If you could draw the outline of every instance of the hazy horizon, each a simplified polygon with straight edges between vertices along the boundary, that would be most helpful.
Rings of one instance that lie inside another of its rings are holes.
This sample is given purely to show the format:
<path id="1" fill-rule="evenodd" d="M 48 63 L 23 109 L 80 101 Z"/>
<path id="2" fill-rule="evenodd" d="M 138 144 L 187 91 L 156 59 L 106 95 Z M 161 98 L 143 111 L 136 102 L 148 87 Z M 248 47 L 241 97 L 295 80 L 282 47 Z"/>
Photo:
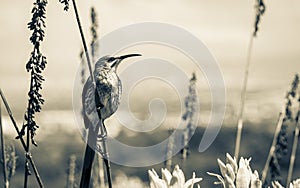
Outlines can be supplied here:
<path id="1" fill-rule="evenodd" d="M 184 28 L 204 42 L 216 58 L 222 72 L 226 86 L 227 104 L 230 114 L 237 115 L 236 109 L 239 104 L 240 90 L 243 76 L 248 43 L 254 20 L 254 1 L 240 1 L 234 0 L 220 1 L 199 1 L 193 0 L 188 2 L 172 1 L 172 5 L 166 13 L 165 8 L 171 1 L 158 2 L 154 1 L 129 1 L 125 3 L 121 1 L 99 1 L 78 2 L 80 14 L 87 40 L 90 39 L 89 27 L 90 23 L 89 13 L 91 4 L 95 7 L 98 14 L 100 37 L 120 27 L 135 23 L 151 21 L 172 24 Z M 299 58 L 300 42 L 298 35 L 300 27 L 297 23 L 300 19 L 300 3 L 294 0 L 287 3 L 276 0 L 271 2 L 266 2 L 267 8 L 260 25 L 258 35 L 254 42 L 254 47 L 250 71 L 245 116 L 250 119 L 252 115 L 276 117 L 283 102 L 284 95 L 294 75 L 300 68 Z M 46 79 L 42 92 L 46 100 L 43 110 L 72 110 L 72 91 L 75 75 L 80 62 L 79 55 L 81 43 L 72 7 L 69 12 L 64 12 L 61 3 L 52 0 L 47 8 L 46 37 L 42 45 L 42 51 L 49 61 L 44 74 Z M 21 118 L 25 111 L 27 101 L 28 79 L 29 75 L 24 68 L 28 59 L 31 48 L 28 38 L 30 34 L 26 26 L 29 21 L 32 2 L 27 0 L 19 2 L 14 1 L 1 1 L 0 5 L 0 34 L 2 61 L 0 65 L 0 87 L 6 95 L 17 117 Z M 162 58 L 166 58 L 178 65 L 185 63 L 185 59 L 177 54 L 172 52 L 165 54 L 169 50 L 148 46 L 141 48 L 145 59 L 154 55 Z M 201 72 L 196 72 L 200 78 L 197 83 L 199 97 L 205 110 L 210 104 L 209 90 Z M 145 87 L 141 90 L 137 90 L 133 94 L 140 105 L 136 107 L 137 103 L 133 104 L 135 110 L 147 112 L 147 101 L 143 100 L 142 94 Z M 171 89 L 160 87 L 151 87 L 152 96 L 163 88 L 168 97 Z M 192 66 L 187 65 L 185 70 L 188 74 L 192 72 Z M 178 106 L 174 98 L 169 100 Z"/>

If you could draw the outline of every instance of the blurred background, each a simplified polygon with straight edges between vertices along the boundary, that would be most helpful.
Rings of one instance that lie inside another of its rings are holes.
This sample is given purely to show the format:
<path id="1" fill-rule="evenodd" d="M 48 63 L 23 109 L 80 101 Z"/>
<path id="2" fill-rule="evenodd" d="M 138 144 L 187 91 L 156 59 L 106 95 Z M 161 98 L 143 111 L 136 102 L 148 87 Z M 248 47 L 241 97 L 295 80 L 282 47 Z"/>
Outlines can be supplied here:
<path id="1" fill-rule="evenodd" d="M 207 176 L 206 171 L 218 172 L 217 158 L 225 159 L 226 152 L 233 154 L 239 102 L 248 45 L 253 26 L 255 13 L 255 0 L 231 0 L 219 1 L 215 0 L 163 1 L 106 0 L 77 2 L 86 38 L 90 42 L 90 7 L 94 6 L 98 14 L 100 38 L 114 30 L 127 25 L 147 21 L 173 24 L 190 32 L 204 42 L 216 59 L 222 72 L 226 88 L 226 112 L 222 128 L 214 143 L 203 154 L 196 151 L 210 115 L 211 105 L 210 89 L 205 76 L 201 71 L 196 71 L 197 79 L 197 92 L 201 106 L 200 105 L 198 128 L 190 143 L 190 154 L 187 162 L 183 169 L 190 178 L 194 170 L 197 176 L 205 179 L 201 186 L 211 187 L 214 178 Z M 77 177 L 79 178 L 84 146 L 73 112 L 72 95 L 75 76 L 80 67 L 79 53 L 82 47 L 72 5 L 69 12 L 63 11 L 63 6 L 57 1 L 49 1 L 47 7 L 46 36 L 41 48 L 48 61 L 44 74 L 45 78 L 42 93 L 46 101 L 41 113 L 36 115 L 37 122 L 40 126 L 36 138 L 38 148 L 32 147 L 32 153 L 46 187 L 64 187 L 66 183 L 69 156 L 73 154 L 77 157 Z M 270 147 L 278 115 L 284 102 L 285 93 L 289 88 L 294 74 L 300 71 L 300 37 L 300 2 L 295 0 L 283 1 L 266 1 L 266 12 L 262 19 L 259 32 L 254 42 L 244 117 L 245 121 L 241 146 L 241 156 L 252 157 L 252 167 L 261 172 L 267 156 L 267 151 Z M 23 116 L 26 110 L 29 75 L 25 69 L 32 47 L 29 40 L 31 33 L 26 27 L 31 18 L 32 1 L 0 0 L 0 46 L 1 52 L 0 77 L 0 86 L 10 105 L 20 127 L 24 121 Z M 146 134 L 141 134 L 130 131 L 123 126 L 113 117 L 107 122 L 108 128 L 109 135 L 128 144 L 141 143 L 152 145 L 159 142 L 166 137 L 168 131 L 176 122 L 181 121 L 181 112 L 180 99 L 174 89 L 161 80 L 147 80 L 136 85 L 130 95 L 130 106 L 137 119 L 146 120 L 149 116 L 148 103 L 153 98 L 161 98 L 167 106 L 166 118 L 161 127 Z M 155 56 L 166 59 L 182 69 L 190 77 L 195 68 L 188 59 L 177 51 L 165 47 L 153 45 L 144 45 L 127 50 L 142 53 L 144 58 Z M 121 183 L 131 180 L 142 186 L 148 185 L 147 170 L 153 168 L 159 170 L 165 164 L 142 168 L 131 168 L 112 164 L 113 178 Z M 4 132 L 7 143 L 12 143 L 16 146 L 18 158 L 17 163 L 17 172 L 10 184 L 22 188 L 24 155 L 19 143 L 14 138 L 16 134 L 6 113 L 2 110 Z M 300 177 L 300 163 L 296 159 L 294 178 Z M 181 165 L 180 156 L 175 156 L 173 163 Z M 35 179 L 32 175 L 29 187 L 36 187 Z M 125 70 L 130 61 L 120 66 L 120 71 Z M 289 167 L 287 159 L 282 171 Z M 179 89 L 188 91 L 188 84 Z M 171 76 L 173 72 L 165 72 Z M 188 79 L 182 82 L 188 83 Z"/>

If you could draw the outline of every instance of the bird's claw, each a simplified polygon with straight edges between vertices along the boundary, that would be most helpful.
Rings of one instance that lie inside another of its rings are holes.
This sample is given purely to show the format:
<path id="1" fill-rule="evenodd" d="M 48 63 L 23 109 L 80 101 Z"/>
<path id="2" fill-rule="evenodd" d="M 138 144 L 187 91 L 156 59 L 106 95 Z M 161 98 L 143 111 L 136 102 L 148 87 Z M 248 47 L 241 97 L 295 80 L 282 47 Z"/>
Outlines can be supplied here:
<path id="1" fill-rule="evenodd" d="M 104 156 L 105 155 L 100 145 L 97 144 L 96 148 L 95 148 L 98 153 L 102 156 Z"/>
<path id="2" fill-rule="evenodd" d="M 103 122 L 102 123 L 103 127 L 102 128 L 102 132 L 101 130 L 100 134 L 97 135 L 97 140 L 101 142 L 103 142 L 107 140 L 107 136 L 108 136 L 106 128 Z"/>
<path id="3" fill-rule="evenodd" d="M 107 133 L 103 133 L 105 134 L 98 134 L 97 139 L 97 141 L 102 142 L 107 140 Z"/>

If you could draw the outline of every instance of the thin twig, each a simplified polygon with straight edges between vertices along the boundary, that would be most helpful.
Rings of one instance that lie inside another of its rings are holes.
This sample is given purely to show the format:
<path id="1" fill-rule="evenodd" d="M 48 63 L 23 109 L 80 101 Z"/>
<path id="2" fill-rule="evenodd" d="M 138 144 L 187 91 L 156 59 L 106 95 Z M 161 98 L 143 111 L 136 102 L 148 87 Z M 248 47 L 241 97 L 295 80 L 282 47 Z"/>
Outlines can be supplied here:
<path id="1" fill-rule="evenodd" d="M 292 152 L 290 157 L 290 161 L 288 173 L 286 185 L 286 187 L 288 187 L 290 182 L 291 182 L 293 173 L 295 158 L 296 160 L 296 154 L 298 143 L 299 135 L 299 131 L 300 123 L 299 125 L 300 111 L 300 101 L 297 102 L 299 102 L 298 112 L 296 118 L 295 117 L 296 121 L 295 123 L 296 125 L 294 134 L 294 138 L 292 148 Z M 300 96 L 299 99 L 300 100 Z"/>
<path id="2" fill-rule="evenodd" d="M 272 157 L 274 154 L 276 147 L 277 140 L 282 126 L 285 115 L 285 105 L 284 105 L 281 113 L 280 113 L 276 128 L 272 143 L 265 165 L 262 174 L 262 180 L 261 178 L 262 185 L 264 185 L 269 167 L 270 162 Z"/>
<path id="3" fill-rule="evenodd" d="M 7 170 L 6 161 L 5 148 L 4 139 L 3 130 L 2 121 L 1 106 L 1 102 L 0 105 L 0 131 L 1 143 L 2 153 L 1 151 L 3 163 L 3 169 L 4 183 L 4 187 L 7 188 L 9 187 L 9 182 L 7 176 Z"/>
<path id="4" fill-rule="evenodd" d="M 103 142 L 103 155 L 104 153 L 103 160 L 104 161 L 106 168 L 106 173 L 107 177 L 108 185 L 109 188 L 112 188 L 112 184 L 111 169 L 109 157 L 108 151 L 107 150 L 106 139 L 103 139 L 102 144 Z M 104 125 L 105 124 L 101 123 L 100 128 L 101 135 L 104 135 L 105 133 L 104 129 Z M 97 108 L 97 113 L 100 121 L 102 121 L 101 113 L 100 108 Z M 97 94 L 97 91 L 96 92 Z"/>
<path id="5" fill-rule="evenodd" d="M 166 151 L 166 160 L 165 164 L 167 169 L 171 171 L 172 167 L 172 157 L 173 153 L 174 141 L 174 135 L 172 134 L 173 130 L 171 129 L 167 132 L 169 132 L 169 138 Z"/>
<path id="6" fill-rule="evenodd" d="M 11 110 L 5 97 L 1 89 L 0 90 L 0 94 L 3 102 L 6 108 L 8 115 L 9 115 L 13 125 L 17 133 L 19 139 L 24 150 L 26 149 L 26 145 L 21 133 L 17 125 Z M 26 156 L 26 157 L 29 161 L 33 169 L 35 176 L 40 188 L 42 188 L 44 187 L 40 176 L 33 159 L 30 153 L 29 152 Z"/>
<path id="7" fill-rule="evenodd" d="M 237 160 L 239 156 L 239 151 L 240 147 L 241 139 L 243 124 L 243 116 L 245 103 L 246 97 L 247 85 L 248 81 L 249 69 L 251 60 L 253 41 L 254 37 L 252 33 L 250 37 L 249 47 L 248 45 L 247 59 L 245 68 L 243 84 L 240 101 L 240 106 L 238 120 L 238 124 L 236 140 L 235 151 L 235 156 Z"/>
<path id="8" fill-rule="evenodd" d="M 32 110 L 32 106 L 31 102 L 28 102 L 28 108 L 27 106 L 28 112 L 26 131 L 26 140 L 25 157 L 25 165 L 24 170 L 25 168 L 24 179 L 24 188 L 27 188 L 28 180 L 28 175 L 30 175 L 29 165 L 28 162 L 28 158 L 26 156 L 28 155 L 30 147 L 30 130 L 29 126 L 31 123 L 32 118 L 31 114 L 32 115 L 30 111 Z M 30 86 L 30 90 L 32 90 L 33 84 L 33 73 L 31 72 Z"/>
<path id="9" fill-rule="evenodd" d="M 92 137 L 92 133 L 93 134 L 91 129 L 89 129 L 88 138 L 85 153 L 83 165 L 81 179 L 80 184 L 80 188 L 84 188 L 88 186 L 89 186 L 90 179 L 91 173 L 92 164 L 94 159 L 95 152 L 94 149 L 96 148 L 91 148 L 88 143 L 91 142 Z M 75 0 L 72 0 L 73 6 L 74 9 L 77 22 L 84 49 L 84 50 L 86 57 L 89 70 L 90 76 L 94 90 L 96 91 L 96 85 L 93 73 L 92 71 L 90 58 L 87 47 L 83 31 L 80 20 L 79 15 L 76 4 Z M 97 95 L 97 92 L 94 93 Z M 96 142 L 96 138 L 92 138 L 95 139 Z"/>
<path id="10" fill-rule="evenodd" d="M 82 41 L 86 57 L 87 61 L 90 74 L 91 79 L 93 84 L 94 89 L 96 90 L 96 86 L 95 79 L 93 75 L 93 71 L 92 70 L 90 58 L 87 46 L 84 35 L 80 20 L 79 15 L 76 4 L 75 0 L 72 0 L 73 5 L 76 17 L 76 18 L 78 25 Z"/>
<path id="11" fill-rule="evenodd" d="M 91 25 L 90 30 L 92 37 L 90 45 L 91 49 L 92 62 L 95 62 L 96 55 L 99 48 L 98 39 L 98 34 L 97 30 L 98 28 L 98 24 L 97 13 L 93 5 L 91 8 L 90 16 L 91 18 Z M 104 173 L 105 169 L 104 165 L 106 165 L 101 155 L 96 155 L 96 160 L 92 170 L 93 174 L 92 181 L 93 179 L 93 186 L 95 187 L 104 188 L 105 186 L 105 180 Z"/>
<path id="12" fill-rule="evenodd" d="M 253 32 L 251 34 L 249 43 L 248 48 L 246 63 L 244 75 L 244 77 L 242 89 L 240 103 L 240 107 L 238 117 L 238 123 L 236 139 L 235 152 L 235 156 L 237 160 L 239 156 L 239 154 L 241 139 L 243 124 L 243 116 L 247 89 L 248 81 L 249 69 L 251 60 L 253 44 L 254 37 L 256 37 L 258 29 L 258 25 L 260 21 L 262 15 L 264 14 L 265 10 L 265 6 L 263 2 L 263 0 L 257 0 L 256 11 L 254 26 Z"/>
<path id="13" fill-rule="evenodd" d="M 89 70 L 91 79 L 92 81 L 95 92 L 95 97 L 99 97 L 98 91 L 97 93 L 96 91 L 96 85 L 94 76 L 92 71 L 90 58 L 89 55 L 85 39 L 81 24 L 75 0 L 72 0 L 73 5 L 79 29 L 82 41 L 86 56 Z M 109 187 L 110 188 L 112 187 L 112 183 L 110 169 L 110 163 L 108 157 L 108 155 L 106 149 L 106 143 L 104 139 L 103 144 L 103 150 L 104 154 L 107 154 L 107 156 L 104 156 L 104 161 L 106 165 L 107 172 L 107 176 Z M 100 122 L 101 121 L 102 121 L 101 117 L 101 113 L 99 116 L 100 110 L 97 110 Z M 101 133 L 105 131 L 102 130 L 104 129 L 102 123 L 100 126 Z M 92 157 L 92 161 L 94 159 L 93 155 Z M 87 146 L 87 149 L 89 149 L 89 146 Z M 89 132 L 91 132 L 90 130 Z"/>

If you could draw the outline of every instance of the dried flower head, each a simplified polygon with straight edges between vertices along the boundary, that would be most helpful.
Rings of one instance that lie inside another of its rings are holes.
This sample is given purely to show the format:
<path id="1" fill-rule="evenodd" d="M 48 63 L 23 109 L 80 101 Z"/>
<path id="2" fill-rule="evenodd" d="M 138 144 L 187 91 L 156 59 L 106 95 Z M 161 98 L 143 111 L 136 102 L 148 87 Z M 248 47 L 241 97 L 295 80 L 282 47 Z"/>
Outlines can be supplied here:
<path id="1" fill-rule="evenodd" d="M 282 180 L 281 173 L 280 163 L 282 158 L 287 154 L 288 150 L 288 131 L 287 133 L 289 123 L 295 121 L 293 120 L 297 118 L 297 114 L 293 115 L 291 108 L 292 108 L 292 104 L 295 99 L 299 83 L 299 76 L 296 74 L 292 83 L 291 86 L 290 90 L 287 92 L 285 100 L 286 100 L 285 109 L 285 114 L 282 125 L 277 140 L 275 150 L 275 152 L 271 159 L 270 164 L 271 181 L 278 181 L 280 182 Z"/>
<path id="2" fill-rule="evenodd" d="M 94 7 L 92 7 L 91 10 L 91 20 L 92 24 L 90 29 L 91 31 L 92 38 L 91 45 L 90 43 L 92 56 L 94 58 L 96 54 L 96 52 L 98 49 L 98 41 L 97 43 L 98 37 L 98 32 L 97 34 L 98 24 L 97 15 L 96 11 Z"/>
<path id="3" fill-rule="evenodd" d="M 196 128 L 197 106 L 197 101 L 196 84 L 197 78 L 196 80 L 196 75 L 197 74 L 193 73 L 189 84 L 189 93 L 187 97 L 185 99 L 185 108 L 186 110 L 182 117 L 182 120 L 187 122 L 187 126 L 183 131 L 182 139 L 183 149 L 181 150 L 182 158 L 185 160 L 187 157 L 189 153 L 188 152 L 189 147 L 188 144 L 189 139 L 192 137 L 193 133 Z"/>
<path id="4" fill-rule="evenodd" d="M 59 0 L 60 3 L 64 4 L 64 10 L 67 11 L 68 11 L 69 7 L 69 0 Z"/>
<path id="5" fill-rule="evenodd" d="M 45 36 L 44 28 L 46 27 L 45 22 L 46 14 L 46 10 L 47 0 L 37 0 L 33 4 L 31 21 L 28 23 L 28 27 L 32 32 L 32 36 L 31 34 L 30 40 L 34 47 L 31 53 L 29 60 L 26 65 L 27 72 L 30 72 L 30 86 L 28 94 L 29 97 L 27 110 L 24 116 L 26 122 L 23 126 L 21 130 L 21 136 L 25 135 L 25 128 L 29 128 L 31 140 L 35 146 L 34 136 L 36 135 L 36 131 L 39 126 L 35 123 L 35 114 L 41 111 L 41 106 L 45 103 L 40 92 L 42 88 L 42 83 L 44 79 L 42 72 L 45 68 L 47 63 L 45 55 L 44 57 L 40 50 L 40 46 Z"/>
<path id="6" fill-rule="evenodd" d="M 14 145 L 7 145 L 9 146 L 5 147 L 6 153 L 5 151 L 6 155 L 6 159 L 5 163 L 6 161 L 7 173 L 7 178 L 10 183 L 11 178 L 14 176 L 14 175 L 16 171 L 17 158 L 18 158 L 15 151 Z"/>
<path id="7" fill-rule="evenodd" d="M 259 25 L 261 18 L 261 17 L 265 12 L 265 10 L 266 8 L 264 3 L 263 0 L 257 0 L 256 9 L 256 17 L 254 26 L 254 30 L 253 34 L 254 38 L 256 36 L 259 29 L 258 25 Z"/>

